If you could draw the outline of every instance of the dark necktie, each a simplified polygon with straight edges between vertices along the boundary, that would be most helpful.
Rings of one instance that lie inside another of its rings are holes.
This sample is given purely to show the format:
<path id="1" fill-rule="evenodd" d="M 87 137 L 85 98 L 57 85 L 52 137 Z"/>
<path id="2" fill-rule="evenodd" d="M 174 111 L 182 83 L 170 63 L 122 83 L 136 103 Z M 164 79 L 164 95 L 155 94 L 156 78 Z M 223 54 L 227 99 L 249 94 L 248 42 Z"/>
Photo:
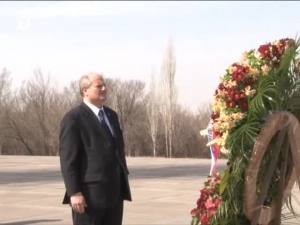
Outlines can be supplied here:
<path id="1" fill-rule="evenodd" d="M 104 129 L 107 134 L 107 135 L 111 142 L 112 141 L 113 143 L 114 138 L 106 122 L 104 117 L 104 113 L 102 109 L 100 109 L 98 114 L 100 119 L 100 121 Z"/>

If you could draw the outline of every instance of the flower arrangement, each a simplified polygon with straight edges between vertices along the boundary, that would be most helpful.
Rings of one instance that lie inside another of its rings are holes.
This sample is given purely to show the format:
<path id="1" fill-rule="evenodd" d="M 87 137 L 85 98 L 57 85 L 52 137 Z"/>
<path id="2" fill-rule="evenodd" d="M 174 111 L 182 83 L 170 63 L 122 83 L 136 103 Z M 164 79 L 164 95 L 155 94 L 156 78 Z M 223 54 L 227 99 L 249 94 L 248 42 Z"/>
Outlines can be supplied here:
<path id="1" fill-rule="evenodd" d="M 262 45 L 256 50 L 252 50 L 244 53 L 240 61 L 231 65 L 226 71 L 225 75 L 221 77 L 220 82 L 214 96 L 212 106 L 212 113 L 211 118 L 214 122 L 213 127 L 215 133 L 217 137 L 213 142 L 218 144 L 222 153 L 228 155 L 228 151 L 225 147 L 226 140 L 231 130 L 241 123 L 241 121 L 247 117 L 250 102 L 254 97 L 257 91 L 259 80 L 262 76 L 267 76 L 275 70 L 279 68 L 281 60 L 287 48 L 293 44 L 295 44 L 295 40 L 287 38 Z"/>
<path id="2" fill-rule="evenodd" d="M 300 41 L 295 39 L 285 38 L 273 42 L 262 45 L 258 48 L 245 52 L 239 61 L 233 64 L 226 69 L 224 76 L 220 78 L 220 83 L 213 97 L 211 118 L 213 122 L 214 139 L 207 144 L 209 146 L 217 144 L 221 152 L 227 155 L 228 158 L 227 167 L 223 174 L 217 178 L 209 177 L 201 191 L 200 197 L 197 202 L 197 207 L 191 211 L 192 221 L 192 225 L 241 224 L 248 225 L 250 222 L 244 213 L 243 209 L 245 174 L 256 138 L 260 132 L 266 117 L 273 111 L 286 110 L 292 113 L 300 120 L 300 71 L 297 66 L 299 53 Z M 259 193 L 269 164 L 272 153 L 272 146 L 275 142 L 271 141 L 261 167 L 259 171 L 257 183 L 257 193 Z M 274 174 L 271 181 L 272 185 L 268 191 L 266 200 L 264 204 L 268 205 L 276 196 L 278 187 L 277 182 L 280 178 L 278 174 Z M 280 171 L 280 163 L 276 166 Z"/>
<path id="3" fill-rule="evenodd" d="M 209 175 L 207 180 L 204 184 L 204 188 L 200 190 L 200 196 L 198 200 L 197 201 L 197 208 L 195 208 L 191 211 L 192 221 L 191 225 L 209 225 L 210 219 L 216 212 L 220 205 L 222 200 L 220 195 L 219 194 L 220 181 L 221 179 L 220 173 L 216 173 L 210 176 Z"/>

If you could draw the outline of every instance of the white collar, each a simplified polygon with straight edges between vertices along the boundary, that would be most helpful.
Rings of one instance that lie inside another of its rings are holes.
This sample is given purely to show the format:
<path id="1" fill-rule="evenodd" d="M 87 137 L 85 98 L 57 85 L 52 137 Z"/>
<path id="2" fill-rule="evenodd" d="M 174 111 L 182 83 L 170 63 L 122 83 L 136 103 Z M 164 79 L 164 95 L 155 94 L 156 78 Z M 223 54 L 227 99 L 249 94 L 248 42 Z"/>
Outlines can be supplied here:
<path id="1" fill-rule="evenodd" d="M 84 99 L 83 101 L 94 113 L 94 114 L 98 116 L 99 111 L 102 110 L 104 111 L 103 106 L 102 106 L 99 108 L 91 103 Z"/>

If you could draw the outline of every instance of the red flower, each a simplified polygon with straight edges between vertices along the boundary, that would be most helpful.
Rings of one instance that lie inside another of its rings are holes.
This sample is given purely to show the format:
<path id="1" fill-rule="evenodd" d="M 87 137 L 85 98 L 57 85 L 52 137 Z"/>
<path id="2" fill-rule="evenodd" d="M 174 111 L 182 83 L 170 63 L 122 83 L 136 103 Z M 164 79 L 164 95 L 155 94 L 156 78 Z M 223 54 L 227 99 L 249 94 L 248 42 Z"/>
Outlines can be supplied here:
<path id="1" fill-rule="evenodd" d="M 235 106 L 235 102 L 231 101 L 227 101 L 226 103 L 226 107 L 229 108 L 234 108 Z"/>
<path id="2" fill-rule="evenodd" d="M 279 39 L 279 50 L 282 55 L 285 50 L 286 44 L 286 40 L 285 39 L 281 39 L 280 41 Z"/>
<path id="3" fill-rule="evenodd" d="M 270 54 L 270 44 L 264 44 L 266 45 L 261 45 L 258 49 L 258 51 L 261 55 L 263 59 L 266 59 L 271 60 L 272 58 Z"/>
<path id="4" fill-rule="evenodd" d="M 218 89 L 222 91 L 223 89 L 224 91 L 225 87 L 223 83 L 220 83 L 218 87 Z"/>
<path id="5" fill-rule="evenodd" d="M 244 110 L 247 110 L 248 106 L 248 103 L 246 99 L 241 99 L 243 100 L 240 100 L 238 104 L 239 104 L 240 108 Z"/>
<path id="6" fill-rule="evenodd" d="M 191 211 L 190 213 L 194 218 L 197 217 L 199 222 L 203 225 L 210 225 L 210 220 L 212 216 L 216 213 L 221 203 L 221 196 L 219 196 L 219 189 L 221 177 L 218 173 L 211 176 L 209 176 L 204 184 L 204 189 L 203 187 L 200 191 L 200 195 L 197 201 L 197 208 L 192 210 Z"/>
<path id="7" fill-rule="evenodd" d="M 196 216 L 197 212 L 198 213 L 197 209 L 193 209 L 192 211 L 191 209 L 191 213 L 190 211 L 191 216 Z"/>
<path id="8" fill-rule="evenodd" d="M 248 75 L 249 71 L 249 67 L 241 65 L 235 64 L 231 65 L 234 66 L 237 68 L 231 75 L 231 77 L 232 81 L 236 81 L 238 83 L 241 81 Z"/>
<path id="9" fill-rule="evenodd" d="M 252 86 L 255 82 L 256 81 L 252 78 L 248 77 L 249 78 L 245 78 L 243 82 L 243 83 L 245 87 L 248 86 Z"/>
<path id="10" fill-rule="evenodd" d="M 206 202 L 205 203 L 206 208 L 209 209 L 215 208 L 215 205 L 211 198 L 208 198 Z"/>
<path id="11" fill-rule="evenodd" d="M 207 215 L 204 214 L 199 216 L 199 220 L 201 221 L 201 225 L 208 225 L 209 224 L 209 220 Z"/>
<path id="12" fill-rule="evenodd" d="M 223 133 L 216 131 L 214 133 L 216 137 L 218 137 L 222 135 Z"/>
<path id="13" fill-rule="evenodd" d="M 220 115 L 219 114 L 218 112 L 212 112 L 211 117 L 213 121 L 217 121 L 215 120 L 218 119 Z"/>
<path id="14" fill-rule="evenodd" d="M 271 47 L 272 51 L 272 55 L 278 59 L 282 58 L 281 57 L 281 54 L 277 46 L 273 45 Z"/>
<path id="15" fill-rule="evenodd" d="M 221 198 L 219 197 L 215 200 L 215 203 L 218 207 L 221 203 Z"/>

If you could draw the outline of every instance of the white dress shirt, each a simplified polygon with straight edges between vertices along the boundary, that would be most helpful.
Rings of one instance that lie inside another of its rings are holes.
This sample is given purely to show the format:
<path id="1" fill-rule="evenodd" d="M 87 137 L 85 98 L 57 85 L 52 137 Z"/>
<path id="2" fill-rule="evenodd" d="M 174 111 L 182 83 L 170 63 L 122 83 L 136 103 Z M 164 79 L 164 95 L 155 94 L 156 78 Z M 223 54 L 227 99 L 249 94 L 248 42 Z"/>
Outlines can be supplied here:
<path id="1" fill-rule="evenodd" d="M 99 108 L 96 106 L 85 100 L 82 101 L 91 109 L 98 119 L 100 123 L 99 112 L 101 110 L 102 110 L 104 115 L 105 122 L 106 122 L 110 130 L 114 137 L 114 134 L 109 121 L 106 114 L 104 109 L 102 108 L 104 107 Z"/>

